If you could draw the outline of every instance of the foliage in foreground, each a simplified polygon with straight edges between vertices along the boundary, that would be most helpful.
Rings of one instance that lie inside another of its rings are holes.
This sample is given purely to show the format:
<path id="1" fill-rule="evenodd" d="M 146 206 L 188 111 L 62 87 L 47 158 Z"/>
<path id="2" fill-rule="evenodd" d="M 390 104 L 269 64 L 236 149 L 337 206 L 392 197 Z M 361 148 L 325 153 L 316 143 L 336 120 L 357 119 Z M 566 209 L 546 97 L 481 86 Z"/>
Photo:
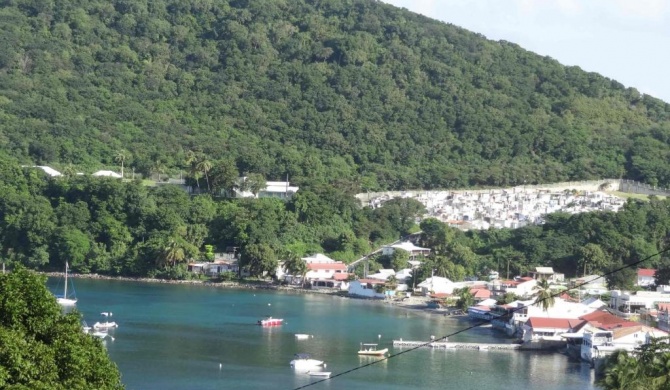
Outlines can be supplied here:
<path id="1" fill-rule="evenodd" d="M 115 390 L 124 388 L 120 379 L 120 374 L 116 366 L 109 358 L 100 340 L 82 332 L 79 314 L 75 312 L 63 315 L 54 297 L 45 286 L 46 278 L 29 271 L 22 267 L 17 267 L 10 273 L 0 275 L 0 389 L 79 390 Z"/>
<path id="2" fill-rule="evenodd" d="M 602 368 L 602 376 L 598 381 L 598 385 L 605 390 L 670 390 L 670 346 L 667 338 L 654 340 L 649 344 L 640 347 L 633 353 L 620 350 L 607 357 Z"/>

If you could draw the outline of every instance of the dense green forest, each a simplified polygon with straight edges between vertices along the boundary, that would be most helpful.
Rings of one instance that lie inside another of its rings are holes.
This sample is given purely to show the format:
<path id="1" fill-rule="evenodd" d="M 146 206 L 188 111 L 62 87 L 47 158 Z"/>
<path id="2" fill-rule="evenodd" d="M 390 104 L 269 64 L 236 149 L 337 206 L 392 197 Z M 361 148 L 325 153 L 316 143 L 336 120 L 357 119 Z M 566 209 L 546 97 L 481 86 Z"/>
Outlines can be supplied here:
<path id="1" fill-rule="evenodd" d="M 458 281 L 470 277 L 486 278 L 492 269 L 504 276 L 522 275 L 535 266 L 551 266 L 569 277 L 602 273 L 635 262 L 666 248 L 670 234 L 670 200 L 652 197 L 648 202 L 630 200 L 620 212 L 547 215 L 545 224 L 517 229 L 497 229 L 463 232 L 434 219 L 424 219 L 417 228 L 416 221 L 426 210 L 415 199 L 394 199 L 375 209 L 361 208 L 355 198 L 336 186 L 327 185 L 301 190 L 288 201 L 272 198 L 250 199 L 213 198 L 207 194 L 192 196 L 176 185 L 149 187 L 138 181 L 125 182 L 117 179 L 86 176 L 49 177 L 38 169 L 21 169 L 10 156 L 0 160 L 0 259 L 10 265 L 21 264 L 37 269 L 62 270 L 67 260 L 75 272 L 172 278 L 190 278 L 186 265 L 191 260 L 207 260 L 207 244 L 219 252 L 233 246 L 240 248 L 241 264 L 255 276 L 274 273 L 279 261 L 320 252 L 347 262 L 421 228 L 421 244 L 434 250 L 417 274 L 419 278 L 429 276 L 432 271 Z M 408 259 L 378 257 L 369 262 L 370 273 L 381 267 L 406 268 Z M 635 273 L 634 267 L 615 274 L 609 279 L 611 287 L 632 287 Z M 641 266 L 661 268 L 665 283 L 670 280 L 670 257 L 655 256 Z"/>
<path id="2" fill-rule="evenodd" d="M 101 167 L 118 168 L 120 161 L 136 172 L 153 176 L 190 172 L 189 152 L 198 153 L 208 161 L 194 175 L 212 170 L 259 174 L 268 179 L 289 178 L 300 186 L 334 183 L 350 192 L 381 189 L 448 188 L 481 185 L 493 186 L 621 176 L 657 185 L 670 185 L 670 105 L 607 78 L 531 53 L 512 43 L 488 41 L 480 35 L 371 0 L 4 0 L 0 2 L 0 147 L 24 164 L 46 164 L 62 170 L 92 171 Z"/>

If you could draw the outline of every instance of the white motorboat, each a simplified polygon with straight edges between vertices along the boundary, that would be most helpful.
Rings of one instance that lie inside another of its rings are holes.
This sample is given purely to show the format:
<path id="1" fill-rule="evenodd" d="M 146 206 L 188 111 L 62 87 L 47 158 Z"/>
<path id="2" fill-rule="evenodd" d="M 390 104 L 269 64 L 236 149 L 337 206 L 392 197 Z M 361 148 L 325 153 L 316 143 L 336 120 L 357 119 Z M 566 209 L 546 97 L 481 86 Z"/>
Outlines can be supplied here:
<path id="1" fill-rule="evenodd" d="M 98 330 L 104 330 L 113 329 L 118 327 L 118 324 L 115 322 L 106 320 L 106 321 L 101 322 L 97 322 L 93 325 L 93 329 Z M 104 317 L 110 317 L 114 314 L 110 312 L 103 312 L 100 314 Z"/>
<path id="2" fill-rule="evenodd" d="M 68 281 L 69 265 L 66 261 L 66 264 L 64 278 L 64 292 L 62 296 L 57 296 L 57 303 L 63 306 L 75 306 L 77 301 L 76 295 L 74 290 L 74 286 L 72 286 L 69 297 L 68 294 Z"/>
<path id="3" fill-rule="evenodd" d="M 378 344 L 370 343 L 361 343 L 360 348 L 358 352 L 358 355 L 369 356 L 383 356 L 388 352 L 388 348 L 381 349 L 377 349 Z"/>
<path id="4" fill-rule="evenodd" d="M 290 366 L 296 369 L 301 370 L 313 368 L 318 367 L 322 367 L 320 366 L 326 367 L 325 362 L 316 359 L 312 359 L 310 355 L 305 353 L 300 353 L 295 355 L 294 354 L 294 359 L 290 362 Z"/>
<path id="5" fill-rule="evenodd" d="M 305 334 L 295 334 L 295 338 L 298 340 L 303 340 L 315 337 L 313 335 Z"/>

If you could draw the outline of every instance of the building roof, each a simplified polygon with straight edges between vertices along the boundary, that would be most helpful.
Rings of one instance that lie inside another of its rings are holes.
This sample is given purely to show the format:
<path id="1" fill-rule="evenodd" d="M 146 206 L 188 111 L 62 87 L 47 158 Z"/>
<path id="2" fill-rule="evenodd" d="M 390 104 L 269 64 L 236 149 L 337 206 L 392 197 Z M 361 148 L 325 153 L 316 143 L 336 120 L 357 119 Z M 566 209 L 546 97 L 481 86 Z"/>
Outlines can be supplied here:
<path id="1" fill-rule="evenodd" d="M 347 266 L 343 263 L 339 262 L 335 262 L 333 263 L 308 263 L 307 266 L 308 270 L 345 270 L 346 272 Z"/>
<path id="2" fill-rule="evenodd" d="M 435 286 L 435 285 L 440 286 L 444 285 L 453 284 L 453 283 L 450 279 L 442 277 L 434 276 L 429 278 L 428 278 L 420 283 L 419 283 L 418 287 L 423 288 L 427 288 Z"/>
<path id="3" fill-rule="evenodd" d="M 670 303 L 658 303 L 658 310 L 665 311 L 670 311 Z"/>
<path id="4" fill-rule="evenodd" d="M 613 339 L 621 338 L 634 333 L 641 332 L 650 333 L 651 336 L 655 338 L 667 336 L 668 333 L 656 328 L 649 327 L 644 325 L 639 325 L 639 323 L 635 323 L 638 325 L 636 326 L 619 327 L 615 329 L 612 329 L 613 335 Z"/>
<path id="5" fill-rule="evenodd" d="M 534 272 L 541 274 L 554 274 L 554 271 L 552 267 L 536 267 L 535 269 L 536 271 Z"/>
<path id="6" fill-rule="evenodd" d="M 638 277 L 642 276 L 643 277 L 654 277 L 656 272 L 656 270 L 654 269 L 647 269 L 641 268 L 637 270 Z"/>
<path id="7" fill-rule="evenodd" d="M 335 263 L 336 261 L 320 253 L 315 254 L 315 255 L 302 258 L 305 262 L 310 263 Z"/>
<path id="8" fill-rule="evenodd" d="M 409 252 L 418 251 L 430 251 L 430 249 L 428 248 L 424 248 L 416 246 L 412 243 L 408 241 L 406 241 L 400 243 L 388 246 L 386 246 L 392 248 L 397 249 L 401 249 Z"/>
<path id="9" fill-rule="evenodd" d="M 380 284 L 384 284 L 384 281 L 382 281 L 374 279 L 358 279 L 358 283 L 359 282 L 362 284 L 373 284 L 371 285 Z"/>
<path id="10" fill-rule="evenodd" d="M 491 297 L 491 291 L 487 289 L 471 289 L 470 291 L 473 295 L 475 299 L 487 299 Z"/>
<path id="11" fill-rule="evenodd" d="M 335 280 L 340 281 L 347 280 L 349 277 L 349 273 L 344 273 L 340 272 L 342 273 L 335 273 L 332 278 Z"/>
<path id="12" fill-rule="evenodd" d="M 36 166 L 34 167 L 42 169 L 48 176 L 55 177 L 63 175 L 58 171 L 50 167 L 46 166 Z"/>
<path id="13" fill-rule="evenodd" d="M 550 328 L 571 329 L 575 327 L 580 325 L 585 321 L 577 319 L 557 318 L 530 317 L 527 322 L 528 326 L 532 328 Z"/>
<path id="14" fill-rule="evenodd" d="M 625 322 L 625 320 L 610 313 L 606 311 L 597 310 L 578 318 L 587 321 L 594 326 L 599 327 L 618 324 Z"/>
<path id="15" fill-rule="evenodd" d="M 292 192 L 294 193 L 298 191 L 300 187 L 294 186 L 290 186 L 290 182 L 274 181 L 266 181 L 266 188 L 260 191 L 266 192 L 279 193 L 288 193 Z"/>
<path id="16" fill-rule="evenodd" d="M 123 177 L 119 174 L 115 172 L 108 170 L 101 170 L 92 174 L 92 176 L 101 177 L 106 177 L 121 178 Z"/>

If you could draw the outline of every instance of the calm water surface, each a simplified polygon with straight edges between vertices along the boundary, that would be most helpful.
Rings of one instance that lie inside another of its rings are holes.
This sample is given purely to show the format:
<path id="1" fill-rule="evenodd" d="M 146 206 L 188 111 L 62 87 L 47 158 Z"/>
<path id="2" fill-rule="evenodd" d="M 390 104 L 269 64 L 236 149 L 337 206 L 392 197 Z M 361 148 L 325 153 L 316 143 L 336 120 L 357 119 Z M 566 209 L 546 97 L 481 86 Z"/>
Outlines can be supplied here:
<path id="1" fill-rule="evenodd" d="M 377 342 L 395 354 L 405 350 L 391 347 L 392 339 L 429 340 L 431 335 L 439 337 L 468 326 L 468 321 L 406 310 L 377 302 L 317 295 L 213 288 L 209 287 L 75 279 L 79 309 L 89 325 L 101 319 L 99 312 L 113 312 L 112 319 L 121 326 L 113 332 L 115 340 L 105 342 L 110 355 L 118 366 L 128 390 L 157 389 L 294 389 L 319 379 L 292 371 L 288 365 L 294 353 L 305 352 L 327 363 L 326 370 L 335 374 L 352 369 L 375 360 L 356 356 L 360 342 Z M 564 355 L 508 351 L 477 351 L 420 349 L 401 354 L 388 360 L 309 387 L 315 389 L 515 389 L 563 390 L 568 389 L 594 389 L 592 372 L 587 364 L 570 362 Z M 489 328 L 480 328 L 451 337 L 450 341 L 509 342 Z M 279 327 L 263 328 L 255 325 L 257 320 L 268 315 L 285 319 L 285 324 Z M 294 333 L 313 334 L 314 338 L 296 341 Z M 54 289 L 57 281 L 52 280 L 49 285 Z"/>

